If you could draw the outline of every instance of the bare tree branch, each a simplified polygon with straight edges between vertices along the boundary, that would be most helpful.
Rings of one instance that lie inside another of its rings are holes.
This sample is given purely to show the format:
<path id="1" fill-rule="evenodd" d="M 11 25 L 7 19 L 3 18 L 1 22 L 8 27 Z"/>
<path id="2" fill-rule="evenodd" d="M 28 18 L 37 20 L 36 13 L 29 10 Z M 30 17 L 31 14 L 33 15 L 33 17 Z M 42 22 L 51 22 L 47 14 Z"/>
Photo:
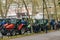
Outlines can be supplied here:
<path id="1" fill-rule="evenodd" d="M 30 19 L 29 12 L 29 11 L 26 4 L 24 0 L 22 0 L 24 5 L 25 5 L 25 7 L 27 11 L 27 17 L 28 15 Z"/>
<path id="2" fill-rule="evenodd" d="M 9 0 L 10 1 L 6 0 L 5 8 L 6 8 L 5 18 L 7 17 L 7 13 L 9 11 L 9 8 L 10 8 L 10 4 L 12 4 L 13 0 Z M 10 3 L 9 2 L 10 2 Z M 9 3 L 9 4 L 8 4 Z"/>

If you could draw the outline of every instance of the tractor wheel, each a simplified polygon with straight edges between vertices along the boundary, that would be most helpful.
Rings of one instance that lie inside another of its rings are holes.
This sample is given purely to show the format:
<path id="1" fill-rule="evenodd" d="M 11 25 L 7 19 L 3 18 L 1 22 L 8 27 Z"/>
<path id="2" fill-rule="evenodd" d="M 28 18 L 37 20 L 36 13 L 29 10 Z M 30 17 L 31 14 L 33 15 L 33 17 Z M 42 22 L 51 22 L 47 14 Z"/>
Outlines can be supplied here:
<path id="1" fill-rule="evenodd" d="M 6 30 L 2 29 L 1 31 L 2 35 L 7 35 Z"/>
<path id="2" fill-rule="evenodd" d="M 24 34 L 25 32 L 25 28 L 22 28 L 19 32 L 19 34 Z"/>
<path id="3" fill-rule="evenodd" d="M 7 33 L 2 33 L 2 35 L 7 35 Z"/>
<path id="4" fill-rule="evenodd" d="M 15 33 L 17 32 L 14 31 L 10 32 L 11 37 L 12 36 L 15 36 L 17 34 Z"/>

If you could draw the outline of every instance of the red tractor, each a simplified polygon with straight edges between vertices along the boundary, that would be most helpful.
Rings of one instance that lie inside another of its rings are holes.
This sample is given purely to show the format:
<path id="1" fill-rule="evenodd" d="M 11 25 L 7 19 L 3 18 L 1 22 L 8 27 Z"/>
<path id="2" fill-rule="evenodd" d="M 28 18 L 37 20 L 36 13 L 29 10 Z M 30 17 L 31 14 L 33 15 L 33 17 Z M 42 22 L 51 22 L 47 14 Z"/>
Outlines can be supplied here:
<path id="1" fill-rule="evenodd" d="M 14 30 L 15 24 L 11 21 L 14 21 L 10 19 L 6 24 L 4 24 L 2 29 L 1 32 L 3 35 L 8 35 L 8 34 L 12 35 L 16 35 L 14 34 Z"/>
<path id="2" fill-rule="evenodd" d="M 27 28 L 26 26 L 28 25 L 22 24 L 20 19 L 11 19 L 10 22 L 7 23 L 3 26 L 2 30 L 2 34 L 5 35 L 16 35 L 17 33 L 22 34 L 24 34 Z"/>
<path id="3" fill-rule="evenodd" d="M 23 34 L 26 32 L 27 32 L 27 26 L 26 22 L 22 23 L 21 21 L 23 20 L 17 19 L 16 26 L 15 25 L 16 29 L 16 33 Z"/>

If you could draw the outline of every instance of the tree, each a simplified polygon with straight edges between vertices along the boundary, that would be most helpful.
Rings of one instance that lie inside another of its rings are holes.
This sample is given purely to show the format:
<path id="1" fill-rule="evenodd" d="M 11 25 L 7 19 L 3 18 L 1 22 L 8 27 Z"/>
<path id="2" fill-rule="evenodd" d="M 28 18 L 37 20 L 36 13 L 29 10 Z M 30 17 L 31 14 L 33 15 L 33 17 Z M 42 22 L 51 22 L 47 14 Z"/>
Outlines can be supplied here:
<path id="1" fill-rule="evenodd" d="M 34 17 L 37 13 L 37 6 L 39 11 L 39 6 L 38 1 L 40 0 L 32 0 L 32 14 Z"/>
<path id="2" fill-rule="evenodd" d="M 2 19 L 4 16 L 3 17 L 2 7 L 2 1 L 0 0 L 0 12 Z"/>
<path id="3" fill-rule="evenodd" d="M 6 18 L 7 17 L 7 12 L 8 12 L 11 3 L 13 2 L 13 0 L 5 0 L 5 3 L 2 3 L 2 0 L 0 0 L 0 13 L 1 13 L 1 16 L 2 18 Z M 3 10 L 5 11 L 3 12 Z M 4 5 L 3 4 L 4 4 Z M 2 5 L 3 5 L 3 6 Z"/>
<path id="4" fill-rule="evenodd" d="M 29 11 L 26 4 L 24 0 L 22 0 L 22 1 L 25 6 L 25 8 L 27 12 L 27 15 L 30 19 Z"/>
<path id="5" fill-rule="evenodd" d="M 44 20 L 44 9 L 47 9 L 46 10 L 48 19 L 48 23 L 50 19 L 49 18 L 48 8 L 45 0 L 43 0 L 43 18 Z M 45 8 L 44 7 L 45 4 Z M 43 22 L 44 22 L 45 21 L 43 21 Z"/>
<path id="6" fill-rule="evenodd" d="M 44 0 L 43 1 L 43 24 L 44 22 Z"/>
<path id="7" fill-rule="evenodd" d="M 60 0 L 58 0 L 58 4 L 60 8 Z"/>
<path id="8" fill-rule="evenodd" d="M 7 13 L 10 7 L 10 4 L 12 4 L 13 0 L 6 0 L 5 9 L 5 19 L 7 17 Z"/>
<path id="9" fill-rule="evenodd" d="M 53 0 L 54 8 L 55 11 L 54 12 L 56 16 L 56 21 L 58 21 L 57 12 L 57 10 L 55 0 Z"/>

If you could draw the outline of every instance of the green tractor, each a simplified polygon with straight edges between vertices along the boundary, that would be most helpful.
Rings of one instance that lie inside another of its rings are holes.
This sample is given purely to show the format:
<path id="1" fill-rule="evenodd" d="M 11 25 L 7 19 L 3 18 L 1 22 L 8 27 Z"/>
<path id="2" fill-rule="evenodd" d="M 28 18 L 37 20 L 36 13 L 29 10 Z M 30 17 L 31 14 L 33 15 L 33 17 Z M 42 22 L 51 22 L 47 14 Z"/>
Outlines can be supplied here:
<path id="1" fill-rule="evenodd" d="M 47 18 L 46 20 L 45 18 L 43 23 L 43 19 L 39 19 L 39 20 L 36 19 L 34 24 L 33 25 L 33 30 L 35 33 L 41 31 L 45 31 L 48 21 Z"/>

